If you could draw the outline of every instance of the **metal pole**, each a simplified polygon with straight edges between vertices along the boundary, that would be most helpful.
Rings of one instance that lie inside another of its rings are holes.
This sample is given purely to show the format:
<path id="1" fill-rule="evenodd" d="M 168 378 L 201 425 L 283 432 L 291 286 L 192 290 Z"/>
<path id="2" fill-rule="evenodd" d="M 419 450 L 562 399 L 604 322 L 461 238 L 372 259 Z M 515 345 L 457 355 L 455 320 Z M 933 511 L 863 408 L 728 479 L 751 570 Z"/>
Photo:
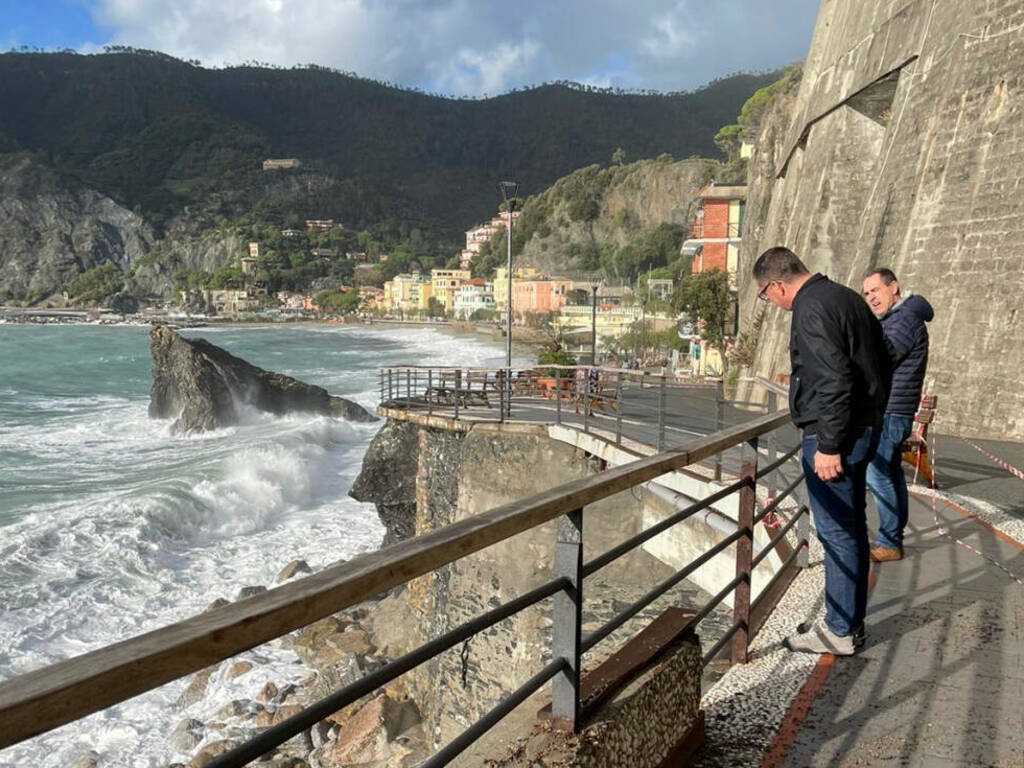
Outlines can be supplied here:
<path id="1" fill-rule="evenodd" d="M 665 420 L 666 398 L 666 377 L 663 373 L 660 378 L 660 385 L 658 407 L 658 431 L 657 444 L 659 453 L 665 451 Z"/>
<path id="2" fill-rule="evenodd" d="M 454 407 L 454 417 L 457 421 L 459 414 L 459 394 L 461 374 L 461 369 L 457 369 L 455 372 L 454 383 L 454 395 L 453 399 Z"/>
<path id="3" fill-rule="evenodd" d="M 616 445 L 621 445 L 622 437 L 622 417 L 620 403 L 621 405 L 622 380 L 622 376 L 621 372 L 616 372 L 616 397 L 615 401 L 616 419 Z"/>
<path id="4" fill-rule="evenodd" d="M 552 680 L 552 713 L 556 726 L 576 732 L 579 718 L 579 688 L 580 678 L 582 595 L 583 511 L 581 507 L 559 519 L 555 555 L 555 575 L 569 579 L 570 587 L 556 594 L 553 599 L 552 659 L 563 658 L 568 666 Z"/>
<path id="5" fill-rule="evenodd" d="M 716 385 L 715 393 L 716 403 L 715 433 L 723 429 L 724 413 L 724 382 L 720 379 Z M 722 452 L 716 454 L 714 473 L 714 479 L 717 481 L 722 479 Z"/>
<path id="6" fill-rule="evenodd" d="M 797 530 L 798 546 L 801 549 L 796 562 L 798 567 L 803 568 L 808 567 L 809 561 L 809 550 L 810 512 L 805 505 L 798 510 L 800 517 L 796 526 Z"/>
<path id="7" fill-rule="evenodd" d="M 432 399 L 431 397 L 433 388 L 432 377 L 432 369 L 428 369 L 427 375 L 428 379 L 427 384 L 427 388 L 425 392 L 425 399 L 427 402 L 428 415 L 432 415 Z"/>
<path id="8" fill-rule="evenodd" d="M 555 377 L 556 381 L 555 394 L 556 392 L 556 423 L 560 425 L 561 423 L 561 401 L 560 397 L 561 385 L 560 373 L 561 369 L 556 369 Z"/>
<path id="9" fill-rule="evenodd" d="M 411 407 L 411 370 L 407 368 L 406 373 L 406 408 L 408 411 Z"/>
<path id="10" fill-rule="evenodd" d="M 596 323 L 597 297 L 598 285 L 593 285 L 592 310 L 592 353 L 591 364 L 595 366 L 597 365 L 596 351 Z"/>
<path id="11" fill-rule="evenodd" d="M 591 367 L 588 366 L 585 370 L 584 378 L 582 383 L 584 392 L 583 393 L 584 411 L 583 415 L 584 427 L 584 432 L 588 432 L 589 413 L 591 405 L 590 398 L 590 373 Z"/>
<path id="12" fill-rule="evenodd" d="M 767 461 L 769 465 L 774 463 L 777 457 L 777 438 L 776 431 L 774 430 L 767 434 L 766 439 L 767 457 Z M 770 473 L 766 480 L 767 490 L 769 498 L 774 498 L 778 488 L 778 471 Z M 777 409 L 777 394 L 773 391 L 768 391 L 768 413 L 774 413 Z"/>
<path id="13" fill-rule="evenodd" d="M 757 441 L 756 436 L 749 443 L 753 450 L 753 458 L 743 462 L 741 473 L 742 486 L 740 491 L 737 527 L 744 535 L 736 541 L 736 577 L 743 579 L 737 584 L 734 594 L 734 609 L 733 614 L 734 624 L 739 624 L 739 628 L 733 637 L 731 659 L 732 664 L 747 664 L 749 636 L 749 624 L 751 589 L 751 565 L 753 545 L 753 522 L 756 501 Z"/>

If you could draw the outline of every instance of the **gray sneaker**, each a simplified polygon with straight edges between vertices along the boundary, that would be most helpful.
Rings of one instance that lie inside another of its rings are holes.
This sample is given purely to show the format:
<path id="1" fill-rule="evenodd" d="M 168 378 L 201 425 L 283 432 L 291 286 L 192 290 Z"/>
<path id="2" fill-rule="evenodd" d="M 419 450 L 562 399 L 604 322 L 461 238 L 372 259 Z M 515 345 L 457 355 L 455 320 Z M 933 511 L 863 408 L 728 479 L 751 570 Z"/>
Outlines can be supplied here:
<path id="1" fill-rule="evenodd" d="M 793 651 L 818 654 L 829 653 L 836 655 L 846 656 L 853 655 L 856 649 L 855 635 L 839 636 L 835 634 L 825 626 L 817 625 L 804 632 L 799 632 L 786 638 L 784 643 L 787 648 Z"/>
<path id="2" fill-rule="evenodd" d="M 859 648 L 863 647 L 866 641 L 866 635 L 863 623 L 853 634 L 853 644 L 855 648 Z M 798 634 L 806 633 L 814 629 L 816 625 L 812 622 L 808 621 L 798 625 L 796 630 Z M 825 627 L 820 622 L 819 627 Z"/>

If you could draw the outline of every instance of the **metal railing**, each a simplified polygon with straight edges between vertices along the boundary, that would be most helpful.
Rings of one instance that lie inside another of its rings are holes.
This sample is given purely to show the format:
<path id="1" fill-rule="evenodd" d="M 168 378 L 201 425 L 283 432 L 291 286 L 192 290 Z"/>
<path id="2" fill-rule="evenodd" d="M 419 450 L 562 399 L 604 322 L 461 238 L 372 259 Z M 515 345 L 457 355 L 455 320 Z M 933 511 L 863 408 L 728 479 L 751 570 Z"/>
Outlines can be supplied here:
<path id="1" fill-rule="evenodd" d="M 751 411 L 766 412 L 765 403 L 726 400 L 722 380 L 687 380 L 671 375 L 608 367 L 547 365 L 530 367 L 436 367 L 402 366 L 382 368 L 379 373 L 379 401 L 385 412 L 394 410 L 417 411 L 476 421 L 532 420 L 580 426 L 584 432 L 602 429 L 617 446 L 630 437 L 662 451 L 670 443 L 696 435 L 707 435 L 749 417 Z M 713 459 L 714 479 L 722 479 L 723 456 L 719 454 Z M 773 393 L 767 406 L 767 412 L 775 410 Z M 736 474 L 740 467 L 735 463 L 731 474 Z"/>
<path id="2" fill-rule="evenodd" d="M 580 696 L 581 656 L 700 567 L 735 545 L 735 577 L 696 612 L 689 625 L 690 632 L 733 593 L 733 624 L 703 656 L 706 665 L 731 643 L 730 661 L 743 664 L 758 621 L 755 614 L 767 615 L 780 585 L 785 588 L 798 566 L 806 564 L 807 512 L 803 506 L 757 555 L 753 556 L 754 528 L 799 486 L 799 477 L 759 513 L 755 513 L 757 481 L 779 470 L 796 452 L 796 448 L 759 469 L 758 440 L 789 421 L 787 412 L 766 415 L 683 445 L 485 512 L 424 535 L 403 541 L 257 595 L 132 639 L 0 683 L 0 749 L 52 729 L 281 636 L 548 521 L 558 520 L 554 557 L 555 578 L 462 624 L 312 705 L 208 763 L 209 768 L 246 765 L 328 716 L 433 657 L 528 607 L 553 598 L 551 662 L 498 702 L 487 714 L 421 765 L 445 765 L 550 679 L 553 715 L 574 731 L 584 722 Z M 590 633 L 582 634 L 581 609 L 585 578 L 733 492 L 740 494 L 738 529 Z M 583 557 L 585 507 L 743 443 L 749 446 L 738 481 L 679 511 L 585 563 Z M 751 600 L 752 573 L 773 549 L 781 548 L 794 525 L 800 529 L 790 554 L 756 599 Z"/>

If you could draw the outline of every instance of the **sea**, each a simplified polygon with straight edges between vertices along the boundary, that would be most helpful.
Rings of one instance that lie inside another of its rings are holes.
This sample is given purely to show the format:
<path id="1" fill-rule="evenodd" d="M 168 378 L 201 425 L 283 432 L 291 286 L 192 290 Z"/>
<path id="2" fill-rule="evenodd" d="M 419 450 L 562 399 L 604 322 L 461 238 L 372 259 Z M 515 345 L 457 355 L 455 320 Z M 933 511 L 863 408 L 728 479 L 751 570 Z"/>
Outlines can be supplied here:
<path id="1" fill-rule="evenodd" d="M 302 558 L 314 569 L 378 548 L 384 532 L 372 506 L 348 497 L 368 444 L 382 423 L 358 424 L 302 413 L 278 418 L 252 411 L 239 426 L 193 436 L 171 435 L 170 421 L 149 419 L 147 410 L 152 379 L 147 326 L 1 324 L 0 329 L 0 681 L 200 613 L 216 598 L 234 599 L 245 585 L 273 586 L 283 565 Z M 186 337 L 201 337 L 262 368 L 284 373 L 351 399 L 371 410 L 377 405 L 378 367 L 393 365 L 502 365 L 503 343 L 428 326 L 270 325 L 213 327 L 183 330 Z M 188 681 L 180 680 L 0 752 L 0 767 L 66 768 L 91 749 L 99 754 L 101 766 L 159 766 L 189 757 L 170 748 L 167 737 L 176 724 L 188 716 L 206 720 L 240 693 L 231 681 L 215 675 L 206 698 L 183 711 L 174 705 Z M 258 666 L 245 682 L 251 692 L 255 673 L 281 685 L 301 678 L 303 670 L 289 651 L 264 646 L 249 653 Z"/>

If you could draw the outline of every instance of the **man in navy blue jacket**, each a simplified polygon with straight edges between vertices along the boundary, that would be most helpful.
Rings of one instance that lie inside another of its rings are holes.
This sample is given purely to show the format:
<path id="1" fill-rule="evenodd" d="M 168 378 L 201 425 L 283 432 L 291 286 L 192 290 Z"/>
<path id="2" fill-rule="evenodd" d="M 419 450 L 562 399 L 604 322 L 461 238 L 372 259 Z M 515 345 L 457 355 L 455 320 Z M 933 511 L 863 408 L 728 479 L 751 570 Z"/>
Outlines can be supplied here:
<path id="1" fill-rule="evenodd" d="M 881 325 L 856 292 L 809 270 L 789 248 L 775 247 L 763 252 L 752 268 L 759 298 L 792 312 L 790 347 L 791 377 L 789 397 L 791 419 L 802 432 L 802 464 L 818 537 L 825 550 L 825 623 L 788 637 L 785 644 L 794 651 L 851 655 L 863 640 L 869 569 L 869 541 L 866 518 L 866 469 L 875 449 L 889 393 L 891 369 Z"/>
<path id="2" fill-rule="evenodd" d="M 881 320 L 894 369 L 891 390 L 884 417 L 878 448 L 868 468 L 867 483 L 875 499 L 880 523 L 875 545 L 871 548 L 871 558 L 876 562 L 899 560 L 903 555 L 903 536 L 908 517 L 908 491 L 901 463 L 901 445 L 911 433 L 914 415 L 919 404 L 928 357 L 929 337 L 925 323 L 934 319 L 933 307 L 923 298 L 914 294 L 903 299 L 895 274 L 887 268 L 878 268 L 868 273 L 863 282 L 863 292 L 871 311 Z"/>

